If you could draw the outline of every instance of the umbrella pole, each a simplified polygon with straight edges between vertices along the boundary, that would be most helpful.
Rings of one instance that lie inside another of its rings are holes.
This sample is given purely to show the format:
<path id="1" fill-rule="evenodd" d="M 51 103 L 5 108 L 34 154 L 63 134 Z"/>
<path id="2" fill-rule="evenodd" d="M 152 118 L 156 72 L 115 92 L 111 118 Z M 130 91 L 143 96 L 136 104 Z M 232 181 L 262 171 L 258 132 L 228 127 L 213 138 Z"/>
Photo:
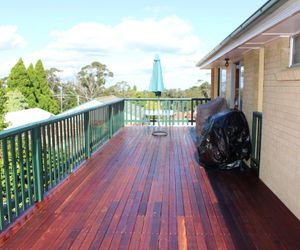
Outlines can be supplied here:
<path id="1" fill-rule="evenodd" d="M 153 131 L 152 135 L 155 136 L 166 136 L 169 134 L 165 131 L 161 130 L 160 125 L 160 98 L 158 95 L 158 129 Z"/>

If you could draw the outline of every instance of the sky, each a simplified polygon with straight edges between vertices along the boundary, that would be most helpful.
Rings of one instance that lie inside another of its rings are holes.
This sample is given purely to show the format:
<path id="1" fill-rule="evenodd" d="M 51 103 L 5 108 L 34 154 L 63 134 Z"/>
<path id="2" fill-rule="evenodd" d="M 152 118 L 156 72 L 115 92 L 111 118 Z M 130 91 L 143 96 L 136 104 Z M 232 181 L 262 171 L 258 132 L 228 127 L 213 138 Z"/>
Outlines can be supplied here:
<path id="1" fill-rule="evenodd" d="M 176 88 L 185 89 L 195 85 L 201 80 L 210 80 L 209 71 L 200 70 L 195 66 L 198 61 L 217 45 L 246 19 L 264 4 L 267 0 L 259 0 L 243 1 L 237 0 L 225 1 L 217 0 L 213 1 L 193 0 L 182 1 L 160 0 L 119 1 L 113 0 L 106 1 L 88 0 L 83 1 L 75 0 L 16 0 L 12 1 L 2 1 L 1 5 L 0 26 L 0 77 L 6 77 L 21 56 L 24 61 L 26 67 L 40 59 L 43 61 L 45 68 L 55 67 L 63 71 L 60 76 L 63 80 L 76 80 L 76 73 L 84 66 L 94 61 L 98 61 L 107 65 L 108 69 L 114 73 L 114 77 L 106 82 L 108 86 L 124 80 L 132 86 L 136 85 L 139 90 L 148 89 L 151 76 L 153 60 L 157 53 L 160 57 L 162 66 L 165 89 Z"/>

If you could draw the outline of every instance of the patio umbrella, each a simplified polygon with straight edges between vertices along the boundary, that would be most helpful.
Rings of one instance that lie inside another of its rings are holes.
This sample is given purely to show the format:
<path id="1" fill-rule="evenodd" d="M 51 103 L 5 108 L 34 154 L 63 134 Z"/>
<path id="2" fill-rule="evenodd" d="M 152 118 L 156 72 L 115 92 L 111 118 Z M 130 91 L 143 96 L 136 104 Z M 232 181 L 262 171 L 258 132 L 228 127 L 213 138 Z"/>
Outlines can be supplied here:
<path id="1" fill-rule="evenodd" d="M 161 66 L 160 59 L 158 55 L 156 55 L 153 63 L 153 67 L 151 80 L 149 88 L 149 90 L 155 93 L 157 97 L 158 96 L 161 96 L 161 92 L 164 90 L 164 86 L 162 72 Z"/>
<path id="2" fill-rule="evenodd" d="M 160 117 L 161 113 L 160 108 L 160 99 L 161 93 L 164 89 L 164 85 L 163 80 L 161 65 L 159 56 L 157 55 L 156 55 L 153 63 L 153 67 L 151 79 L 150 83 L 149 90 L 155 93 L 155 94 L 158 98 L 158 108 L 157 112 L 158 120 L 158 129 L 153 132 L 152 135 L 157 136 L 166 136 L 167 134 L 167 132 L 160 129 Z"/>

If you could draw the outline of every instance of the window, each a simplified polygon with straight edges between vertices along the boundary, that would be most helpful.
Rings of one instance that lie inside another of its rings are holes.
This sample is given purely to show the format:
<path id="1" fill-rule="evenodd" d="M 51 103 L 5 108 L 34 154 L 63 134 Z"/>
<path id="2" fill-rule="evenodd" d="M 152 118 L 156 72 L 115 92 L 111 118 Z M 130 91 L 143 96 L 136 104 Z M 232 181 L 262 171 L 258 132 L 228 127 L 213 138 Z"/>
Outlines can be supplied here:
<path id="1" fill-rule="evenodd" d="M 293 36 L 291 42 L 291 58 L 290 65 L 293 66 L 300 66 L 300 34 L 296 34 L 298 35 Z"/>
<path id="2" fill-rule="evenodd" d="M 222 97 L 226 98 L 226 69 L 219 69 L 219 96 Z"/>
<path id="3" fill-rule="evenodd" d="M 243 104 L 243 99 L 244 83 L 244 66 L 242 65 L 240 65 L 239 70 L 239 93 L 238 104 L 239 110 L 242 110 Z"/>

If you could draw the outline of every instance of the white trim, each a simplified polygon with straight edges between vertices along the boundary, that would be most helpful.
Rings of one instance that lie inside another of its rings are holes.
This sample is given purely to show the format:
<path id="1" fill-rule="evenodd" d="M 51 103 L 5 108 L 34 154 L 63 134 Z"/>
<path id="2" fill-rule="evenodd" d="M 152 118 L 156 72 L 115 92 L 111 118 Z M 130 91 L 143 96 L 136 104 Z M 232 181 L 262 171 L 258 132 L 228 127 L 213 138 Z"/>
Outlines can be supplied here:
<path id="1" fill-rule="evenodd" d="M 197 65 L 201 68 L 206 68 L 210 64 L 217 60 L 221 57 L 233 50 L 242 45 L 251 39 L 265 32 L 272 27 L 297 13 L 300 12 L 300 2 L 296 0 L 292 1 L 290 0 L 267 17 L 259 22 L 259 24 L 252 28 L 246 33 L 242 35 L 237 39 L 230 43 L 226 45 L 215 53 L 209 58 L 200 65 Z"/>
<path id="2" fill-rule="evenodd" d="M 290 39 L 290 46 L 289 61 L 289 67 L 295 67 L 300 65 L 300 62 L 294 63 L 294 46 L 295 48 L 294 41 L 296 36 L 299 40 L 300 38 L 300 33 L 296 34 L 294 34 Z"/>

